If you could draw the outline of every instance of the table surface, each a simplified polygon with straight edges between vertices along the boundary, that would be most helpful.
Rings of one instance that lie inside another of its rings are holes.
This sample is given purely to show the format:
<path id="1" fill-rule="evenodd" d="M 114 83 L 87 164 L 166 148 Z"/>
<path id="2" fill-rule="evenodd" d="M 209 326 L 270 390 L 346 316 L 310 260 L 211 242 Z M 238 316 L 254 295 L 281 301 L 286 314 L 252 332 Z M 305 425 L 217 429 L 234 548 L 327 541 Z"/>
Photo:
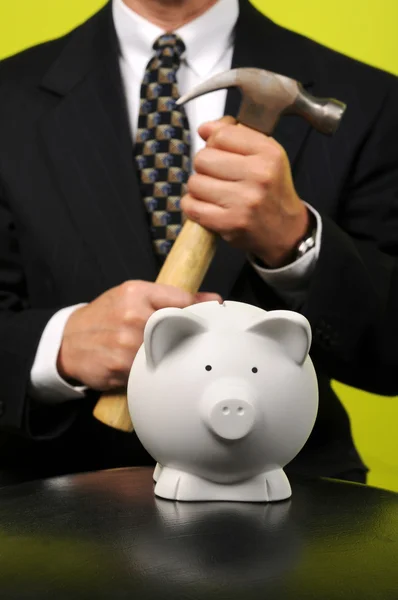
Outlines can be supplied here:
<path id="1" fill-rule="evenodd" d="M 272 504 L 220 503 L 175 503 L 154 497 L 151 468 L 130 468 L 63 477 L 0 489 L 0 597 L 8 600 L 33 598 L 65 600 L 82 599 L 196 600 L 311 599 L 323 600 L 352 599 L 396 600 L 398 596 L 398 494 L 359 485 L 328 480 L 292 481 L 292 499 Z"/>

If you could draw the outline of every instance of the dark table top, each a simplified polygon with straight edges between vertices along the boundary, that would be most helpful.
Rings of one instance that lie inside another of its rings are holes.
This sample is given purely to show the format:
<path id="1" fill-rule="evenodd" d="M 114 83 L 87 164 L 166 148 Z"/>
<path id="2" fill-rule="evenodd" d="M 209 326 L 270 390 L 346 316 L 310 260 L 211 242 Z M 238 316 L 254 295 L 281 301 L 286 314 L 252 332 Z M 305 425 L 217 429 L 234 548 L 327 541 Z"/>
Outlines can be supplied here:
<path id="1" fill-rule="evenodd" d="M 351 599 L 398 600 L 398 495 L 366 486 L 326 480 L 310 481 L 292 481 L 293 496 L 290 500 L 274 504 L 216 503 L 176 503 L 154 498 L 151 469 L 132 468 L 63 477 L 0 489 L 0 598 L 7 600 L 35 598 L 61 600 L 85 599 L 194 600 L 311 599 L 324 600 Z"/>

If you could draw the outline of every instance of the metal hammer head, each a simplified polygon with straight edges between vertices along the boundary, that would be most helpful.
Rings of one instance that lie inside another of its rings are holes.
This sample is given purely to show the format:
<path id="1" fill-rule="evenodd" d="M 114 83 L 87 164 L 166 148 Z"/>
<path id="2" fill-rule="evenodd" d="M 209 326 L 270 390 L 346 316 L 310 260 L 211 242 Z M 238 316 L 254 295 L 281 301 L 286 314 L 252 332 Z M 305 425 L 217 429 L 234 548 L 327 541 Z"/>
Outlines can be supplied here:
<path id="1" fill-rule="evenodd" d="M 305 91 L 301 84 L 295 80 L 269 71 L 253 68 L 238 68 L 218 74 L 196 87 L 191 92 L 178 99 L 176 104 L 181 105 L 192 99 L 210 92 L 229 87 L 239 87 L 242 94 L 242 100 L 239 113 L 237 117 L 238 122 L 251 128 L 270 135 L 274 129 L 282 115 L 298 115 L 304 117 L 317 130 L 325 134 L 334 134 L 346 109 L 344 104 L 334 99 L 320 98 L 315 97 Z"/>

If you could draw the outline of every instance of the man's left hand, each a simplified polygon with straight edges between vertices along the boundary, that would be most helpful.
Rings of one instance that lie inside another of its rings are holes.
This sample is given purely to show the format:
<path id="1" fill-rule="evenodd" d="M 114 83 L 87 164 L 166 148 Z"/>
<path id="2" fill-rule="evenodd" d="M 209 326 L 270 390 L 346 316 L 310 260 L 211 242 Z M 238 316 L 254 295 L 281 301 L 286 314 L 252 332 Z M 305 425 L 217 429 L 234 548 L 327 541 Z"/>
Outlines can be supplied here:
<path id="1" fill-rule="evenodd" d="M 188 192 L 182 200 L 182 210 L 189 219 L 218 234 L 225 240 L 262 260 L 269 267 L 280 267 L 290 262 L 293 249 L 304 236 L 309 224 L 308 210 L 295 191 L 288 158 L 283 148 L 272 138 L 239 124 L 228 116 L 218 121 L 203 124 L 198 132 L 206 142 L 206 147 L 198 152 L 194 160 L 195 173 L 188 180 Z"/>

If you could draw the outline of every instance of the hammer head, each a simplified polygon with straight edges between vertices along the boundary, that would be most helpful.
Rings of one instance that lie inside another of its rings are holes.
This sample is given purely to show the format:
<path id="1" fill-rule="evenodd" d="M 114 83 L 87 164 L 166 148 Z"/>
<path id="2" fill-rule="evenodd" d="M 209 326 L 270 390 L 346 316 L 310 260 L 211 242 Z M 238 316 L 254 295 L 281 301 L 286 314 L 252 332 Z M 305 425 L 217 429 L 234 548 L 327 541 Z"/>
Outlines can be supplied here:
<path id="1" fill-rule="evenodd" d="M 192 99 L 213 91 L 229 87 L 239 87 L 243 96 L 237 120 L 242 124 L 266 134 L 271 135 L 281 116 L 286 115 L 298 115 L 305 118 L 315 129 L 324 134 L 333 134 L 337 129 L 346 108 L 344 104 L 334 99 L 320 98 L 315 97 L 305 91 L 301 84 L 295 80 L 269 71 L 253 68 L 238 68 L 218 74 L 196 87 L 189 93 L 177 100 L 177 104 L 181 105 Z"/>

